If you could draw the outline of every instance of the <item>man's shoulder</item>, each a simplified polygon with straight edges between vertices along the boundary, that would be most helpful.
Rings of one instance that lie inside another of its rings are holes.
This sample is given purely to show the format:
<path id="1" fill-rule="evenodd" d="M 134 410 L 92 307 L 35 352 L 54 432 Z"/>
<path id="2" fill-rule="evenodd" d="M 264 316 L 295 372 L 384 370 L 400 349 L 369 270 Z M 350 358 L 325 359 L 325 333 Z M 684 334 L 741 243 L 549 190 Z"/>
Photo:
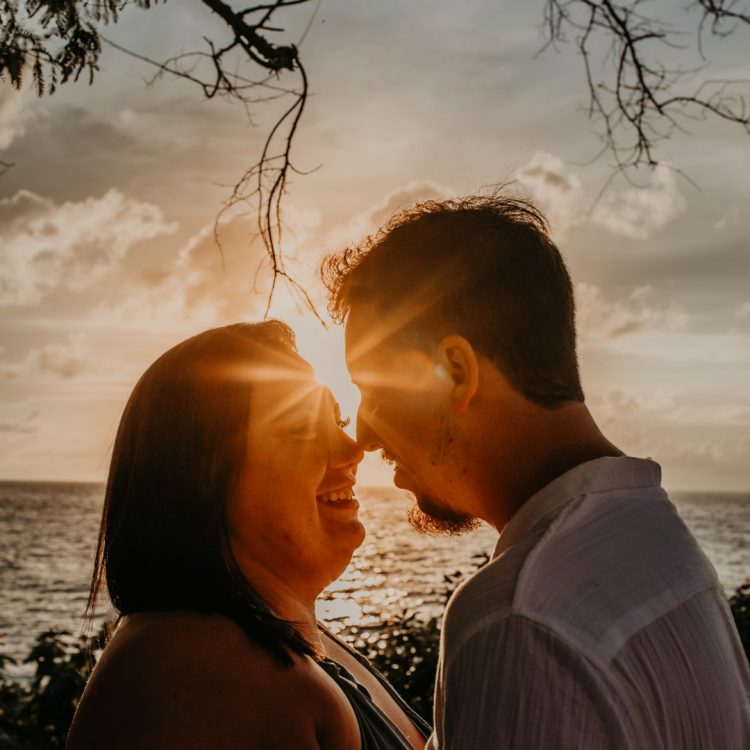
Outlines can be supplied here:
<path id="1" fill-rule="evenodd" d="M 526 557 L 515 588 L 512 610 L 544 625 L 590 657 L 605 661 L 612 657 L 630 637 L 701 592 L 718 586 L 716 573 L 664 491 L 659 486 L 587 494 L 570 503 L 551 524 L 544 535 Z"/>
<path id="2" fill-rule="evenodd" d="M 542 536 L 543 530 L 538 530 L 523 539 L 520 543 L 507 550 L 500 556 L 493 559 L 460 584 L 449 600 L 445 614 L 443 626 L 445 642 L 457 647 L 477 633 L 502 626 L 506 619 L 513 613 L 515 593 L 519 577 L 527 557 Z"/>
<path id="3" fill-rule="evenodd" d="M 511 615 L 537 624 L 554 633 L 595 662 L 607 662 L 630 637 L 702 591 L 719 587 L 715 572 L 663 490 L 659 486 L 585 494 L 571 501 L 549 524 L 541 526 L 469 578 L 456 590 L 447 607 L 445 620 L 446 642 L 459 646 L 476 635 L 504 628 Z"/>

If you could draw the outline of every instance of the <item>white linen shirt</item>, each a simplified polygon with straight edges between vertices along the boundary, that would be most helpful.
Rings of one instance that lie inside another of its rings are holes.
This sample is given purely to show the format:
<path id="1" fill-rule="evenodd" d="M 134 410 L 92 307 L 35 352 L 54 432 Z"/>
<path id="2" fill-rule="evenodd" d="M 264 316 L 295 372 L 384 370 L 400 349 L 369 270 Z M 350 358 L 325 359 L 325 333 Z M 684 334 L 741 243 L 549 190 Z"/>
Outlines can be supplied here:
<path id="1" fill-rule="evenodd" d="M 432 750 L 482 750 L 492 748 L 615 750 L 741 750 L 750 747 L 750 672 L 723 592 L 714 570 L 660 486 L 661 468 L 651 460 L 624 457 L 598 459 L 578 466 L 550 483 L 522 506 L 501 533 L 493 560 L 457 588 L 445 612 L 435 697 L 435 731 L 427 746 Z"/>

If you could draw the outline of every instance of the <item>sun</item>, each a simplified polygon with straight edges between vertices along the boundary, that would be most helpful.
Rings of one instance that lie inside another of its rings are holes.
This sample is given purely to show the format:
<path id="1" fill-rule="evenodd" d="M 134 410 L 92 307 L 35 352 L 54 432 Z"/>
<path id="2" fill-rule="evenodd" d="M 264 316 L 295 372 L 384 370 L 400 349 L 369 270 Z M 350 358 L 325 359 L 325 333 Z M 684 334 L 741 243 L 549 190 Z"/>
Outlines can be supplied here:
<path id="1" fill-rule="evenodd" d="M 342 416 L 352 419 L 347 432 L 354 434 L 355 419 L 360 398 L 358 390 L 352 383 L 345 364 L 344 330 L 342 326 L 332 324 L 325 328 L 308 309 L 303 309 L 286 286 L 280 285 L 277 290 L 271 310 L 271 316 L 279 319 L 291 326 L 295 333 L 298 351 L 315 369 L 318 380 L 330 389 L 340 405 Z"/>
<path id="2" fill-rule="evenodd" d="M 278 318 L 291 326 L 295 333 L 299 352 L 314 368 L 319 381 L 330 389 L 341 408 L 341 416 L 351 420 L 345 431 L 352 437 L 356 439 L 357 412 L 360 401 L 360 392 L 351 381 L 345 362 L 345 340 L 343 326 L 331 324 L 325 329 L 311 312 L 303 307 L 284 284 L 277 287 L 269 317 Z M 358 468 L 357 477 L 358 485 L 392 487 L 392 471 L 376 453 L 368 453 Z M 324 305 L 318 303 L 318 310 L 324 310 Z"/>

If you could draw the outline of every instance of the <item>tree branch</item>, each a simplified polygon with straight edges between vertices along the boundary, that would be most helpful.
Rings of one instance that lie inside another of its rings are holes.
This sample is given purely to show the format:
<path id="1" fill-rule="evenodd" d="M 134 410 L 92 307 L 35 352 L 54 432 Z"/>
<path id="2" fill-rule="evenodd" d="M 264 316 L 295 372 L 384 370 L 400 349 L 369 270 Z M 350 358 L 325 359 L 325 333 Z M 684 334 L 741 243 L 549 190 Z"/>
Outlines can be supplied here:
<path id="1" fill-rule="evenodd" d="M 215 220 L 214 231 L 222 258 L 223 254 L 219 237 L 221 217 L 238 204 L 249 204 L 255 214 L 259 237 L 264 244 L 273 273 L 272 286 L 268 301 L 270 307 L 279 277 L 285 279 L 316 316 L 320 317 L 306 292 L 286 269 L 282 241 L 282 200 L 286 192 L 289 171 L 297 172 L 291 161 L 292 148 L 308 95 L 308 80 L 295 44 L 275 44 L 267 36 L 279 28 L 270 21 L 286 8 L 304 5 L 312 0 L 278 0 L 237 10 L 223 0 L 199 0 L 222 21 L 229 36 L 222 41 L 204 37 L 206 49 L 179 54 L 158 62 L 102 36 L 97 26 L 115 22 L 128 3 L 146 10 L 160 0 L 29 0 L 21 11 L 17 0 L 0 0 L 0 78 L 7 76 L 16 88 L 21 87 L 25 69 L 30 66 L 39 95 L 53 93 L 58 85 L 77 78 L 86 70 L 91 81 L 98 68 L 102 40 L 120 51 L 155 67 L 156 73 L 151 83 L 164 75 L 175 76 L 196 85 L 207 99 L 222 97 L 241 103 L 250 115 L 254 105 L 288 97 L 291 101 L 271 127 L 258 160 L 242 175 Z M 298 80 L 293 86 L 281 85 L 279 78 L 291 75 Z M 252 75 L 251 71 L 262 71 L 263 76 Z"/>
<path id="2" fill-rule="evenodd" d="M 668 67 L 658 62 L 658 47 L 672 51 L 684 48 L 682 32 L 652 17 L 640 13 L 641 0 L 617 3 L 613 0 L 545 0 L 543 28 L 546 39 L 540 51 L 567 43 L 568 32 L 573 32 L 577 49 L 583 61 L 589 100 L 587 110 L 607 151 L 614 157 L 615 169 L 624 173 L 643 166 L 652 168 L 659 163 L 655 153 L 659 143 L 677 130 L 684 130 L 683 123 L 705 116 L 714 116 L 750 132 L 750 122 L 743 93 L 733 93 L 744 82 L 727 80 L 705 81 L 686 93 L 685 88 L 698 71 L 679 67 Z M 727 36 L 742 23 L 750 23 L 750 17 L 739 6 L 738 0 L 695 0 L 703 12 L 698 24 L 699 53 L 701 28 L 710 22 L 713 34 Z"/>

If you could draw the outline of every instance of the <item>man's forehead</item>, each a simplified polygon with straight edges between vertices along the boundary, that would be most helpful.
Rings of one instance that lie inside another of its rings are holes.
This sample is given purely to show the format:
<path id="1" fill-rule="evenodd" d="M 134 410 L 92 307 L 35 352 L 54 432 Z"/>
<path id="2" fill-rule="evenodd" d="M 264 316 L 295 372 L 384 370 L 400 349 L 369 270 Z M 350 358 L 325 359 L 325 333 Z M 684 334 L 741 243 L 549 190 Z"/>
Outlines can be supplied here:
<path id="1" fill-rule="evenodd" d="M 429 354 L 420 348 L 398 340 L 397 334 L 399 330 L 387 325 L 383 328 L 376 314 L 366 314 L 360 309 L 348 319 L 345 332 L 346 344 L 346 362 L 353 383 L 361 389 L 388 388 L 410 391 L 421 388 L 423 384 L 423 375 L 431 366 L 431 359 Z"/>
<path id="2" fill-rule="evenodd" d="M 352 374 L 356 370 L 366 367 L 372 367 L 378 365 L 384 366 L 387 353 L 389 348 L 385 342 L 385 337 L 377 313 L 370 307 L 352 309 L 347 317 L 345 325 L 345 350 L 347 366 Z"/>
<path id="3" fill-rule="evenodd" d="M 345 340 L 347 364 L 350 368 L 364 362 L 374 365 L 379 363 L 384 366 L 393 355 L 403 348 L 396 344 L 397 335 L 407 329 L 425 308 L 406 299 L 393 310 L 384 313 L 371 304 L 361 303 L 352 306 L 347 317 L 345 327 Z"/>

